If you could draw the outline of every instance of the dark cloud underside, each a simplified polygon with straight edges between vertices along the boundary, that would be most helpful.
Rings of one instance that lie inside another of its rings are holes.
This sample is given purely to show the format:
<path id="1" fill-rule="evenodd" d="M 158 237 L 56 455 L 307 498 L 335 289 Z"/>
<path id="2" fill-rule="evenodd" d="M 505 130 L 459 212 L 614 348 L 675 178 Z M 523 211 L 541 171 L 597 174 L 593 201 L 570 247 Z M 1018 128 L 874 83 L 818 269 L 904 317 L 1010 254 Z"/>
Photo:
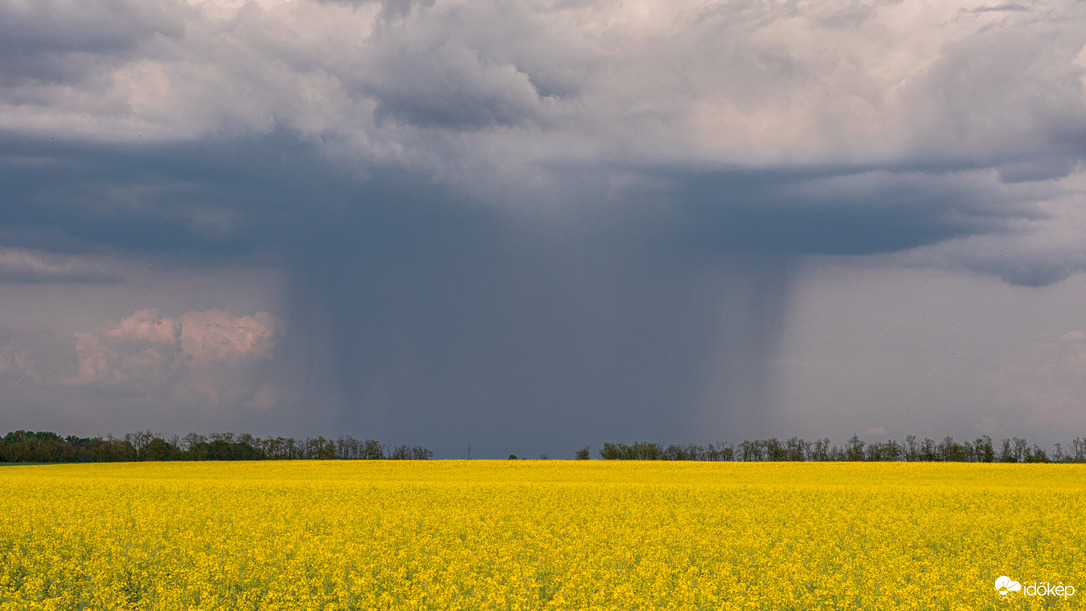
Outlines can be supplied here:
<path id="1" fill-rule="evenodd" d="M 272 266 L 286 278 L 283 333 L 267 313 L 268 347 L 246 372 L 254 379 L 293 370 L 279 404 L 267 386 L 251 383 L 251 421 L 290 422 L 307 430 L 349 430 L 393 441 L 422 442 L 451 457 L 470 441 L 484 453 L 562 451 L 599 438 L 701 441 L 763 434 L 774 399 L 773 366 L 790 300 L 794 270 L 811 256 L 894 257 L 911 265 L 989 274 L 1018 285 L 1049 285 L 1086 270 L 1086 232 L 1082 215 L 1086 20 L 1082 3 L 969 5 L 867 0 L 846 3 L 554 2 L 490 3 L 468 1 L 186 2 L 0 2 L 0 284 L 130 283 L 106 259 L 166 261 L 197 274 L 234 266 Z M 164 400 L 135 383 L 87 391 L 95 406 L 122 395 L 129 406 Z M 201 306 L 191 317 L 237 322 L 255 314 Z M 93 355 L 94 339 L 119 363 L 134 357 L 87 331 L 82 352 Z M 150 316 L 153 303 L 110 316 L 113 324 Z M 29 351 L 5 348 L 30 380 Z M 210 398 L 211 374 L 192 383 Z"/>

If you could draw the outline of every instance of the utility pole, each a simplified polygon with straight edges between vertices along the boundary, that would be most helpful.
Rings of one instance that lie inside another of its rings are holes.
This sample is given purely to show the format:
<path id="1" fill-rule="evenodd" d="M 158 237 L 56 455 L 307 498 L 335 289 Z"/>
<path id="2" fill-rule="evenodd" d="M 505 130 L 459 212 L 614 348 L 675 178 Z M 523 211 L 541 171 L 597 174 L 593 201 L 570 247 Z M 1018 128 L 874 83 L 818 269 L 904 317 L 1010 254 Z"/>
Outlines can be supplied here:
<path id="1" fill-rule="evenodd" d="M 467 450 L 468 460 L 472 459 L 471 458 L 471 446 L 470 441 L 468 441 Z"/>

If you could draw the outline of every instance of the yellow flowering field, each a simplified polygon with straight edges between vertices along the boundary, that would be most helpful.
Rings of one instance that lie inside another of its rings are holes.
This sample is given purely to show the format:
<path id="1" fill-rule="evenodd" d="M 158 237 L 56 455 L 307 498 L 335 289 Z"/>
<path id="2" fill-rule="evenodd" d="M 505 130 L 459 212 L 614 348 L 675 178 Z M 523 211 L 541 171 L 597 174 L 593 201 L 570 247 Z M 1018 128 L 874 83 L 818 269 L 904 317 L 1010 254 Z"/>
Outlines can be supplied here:
<path id="1" fill-rule="evenodd" d="M 1086 595 L 1086 468 L 1074 465 L 886 463 L 690 463 L 574 461 L 308 461 L 300 462 L 133 463 L 0 467 L 0 609 L 1024 609 L 1078 609 Z M 1022 587 L 1001 596 L 994 584 L 1001 575 Z"/>

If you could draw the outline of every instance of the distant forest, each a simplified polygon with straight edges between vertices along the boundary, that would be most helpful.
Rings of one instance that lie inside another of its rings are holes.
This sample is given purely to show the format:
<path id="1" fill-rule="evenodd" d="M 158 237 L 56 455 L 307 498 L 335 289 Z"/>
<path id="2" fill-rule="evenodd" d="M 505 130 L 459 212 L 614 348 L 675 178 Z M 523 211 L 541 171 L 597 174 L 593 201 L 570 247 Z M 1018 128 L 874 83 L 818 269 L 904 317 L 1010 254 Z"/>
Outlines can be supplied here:
<path id="1" fill-rule="evenodd" d="M 220 433 L 205 435 L 194 433 L 166 438 L 148 431 L 126 434 L 123 438 L 62 436 L 51 432 L 31 432 L 19 430 L 0 437 L 0 462 L 27 463 L 243 460 L 426 460 L 433 458 L 433 452 L 422 446 L 401 444 L 392 447 L 371 439 L 360 440 L 346 434 L 331 440 L 320 436 L 298 440 L 288 437 L 258 437 L 248 434 Z M 778 461 L 873 461 L 1047 463 L 1086 463 L 1086 438 L 1075 438 L 1067 449 L 1057 442 L 1052 453 L 1017 437 L 994 442 L 989 436 L 982 436 L 971 442 L 959 442 L 948 436 L 938 442 L 909 435 L 904 441 L 864 442 L 854 435 L 843 446 L 833 445 L 827 437 L 812 442 L 794 437 L 783 441 L 773 438 L 738 443 L 667 445 L 652 442 L 604 443 L 598 457 L 605 460 L 734 461 L 753 462 Z M 584 460 L 592 459 L 590 446 L 575 451 L 574 458 Z"/>
<path id="2" fill-rule="evenodd" d="M 938 442 L 928 438 L 920 440 L 914 435 L 907 436 L 903 444 L 893 440 L 882 442 L 864 442 L 854 434 L 844 446 L 833 445 L 827 437 L 811 442 L 795 437 L 782 441 L 775 438 L 742 442 L 735 446 L 730 444 L 688 445 L 664 445 L 649 442 L 621 443 L 605 443 L 599 453 L 603 460 L 663 460 L 760 462 L 765 461 L 892 461 L 925 462 L 1086 463 L 1086 439 L 1080 437 L 1073 440 L 1068 450 L 1058 443 L 1051 454 L 1021 438 L 1002 439 L 997 445 L 987 434 L 970 442 L 959 442 L 948 436 Z M 576 451 L 576 459 L 588 459 L 592 456 L 588 446 Z"/>
<path id="3" fill-rule="evenodd" d="M 75 462 L 193 461 L 216 460 L 380 459 L 432 459 L 433 453 L 424 447 L 403 445 L 387 446 L 373 439 L 359 440 L 345 434 L 331 440 L 320 436 L 297 440 L 287 437 L 260 438 L 249 434 L 217 433 L 206 435 L 191 433 L 183 437 L 177 436 L 167 439 L 148 431 L 126 434 L 123 438 L 105 437 L 82 438 L 75 436 L 62 437 L 53 432 L 29 432 L 20 430 L 8 433 L 0 440 L 0 462 L 35 462 L 42 463 Z"/>

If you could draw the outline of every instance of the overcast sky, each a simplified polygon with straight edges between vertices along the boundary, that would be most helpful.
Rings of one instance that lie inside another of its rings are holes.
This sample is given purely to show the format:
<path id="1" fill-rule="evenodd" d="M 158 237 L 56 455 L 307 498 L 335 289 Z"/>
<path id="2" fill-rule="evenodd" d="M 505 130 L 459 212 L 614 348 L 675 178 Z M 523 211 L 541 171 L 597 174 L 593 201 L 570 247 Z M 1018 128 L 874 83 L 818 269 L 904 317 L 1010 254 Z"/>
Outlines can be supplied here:
<path id="1" fill-rule="evenodd" d="M 230 430 L 265 435 L 339 435 L 425 445 L 442 457 L 523 455 L 569 458 L 576 448 L 610 441 L 735 442 L 756 437 L 865 438 L 1020 436 L 1046 445 L 1086 434 L 1086 4 L 1077 1 L 813 0 L 342 0 L 0 0 L 0 428 L 94 435 L 149 429 L 166 435 Z"/>

